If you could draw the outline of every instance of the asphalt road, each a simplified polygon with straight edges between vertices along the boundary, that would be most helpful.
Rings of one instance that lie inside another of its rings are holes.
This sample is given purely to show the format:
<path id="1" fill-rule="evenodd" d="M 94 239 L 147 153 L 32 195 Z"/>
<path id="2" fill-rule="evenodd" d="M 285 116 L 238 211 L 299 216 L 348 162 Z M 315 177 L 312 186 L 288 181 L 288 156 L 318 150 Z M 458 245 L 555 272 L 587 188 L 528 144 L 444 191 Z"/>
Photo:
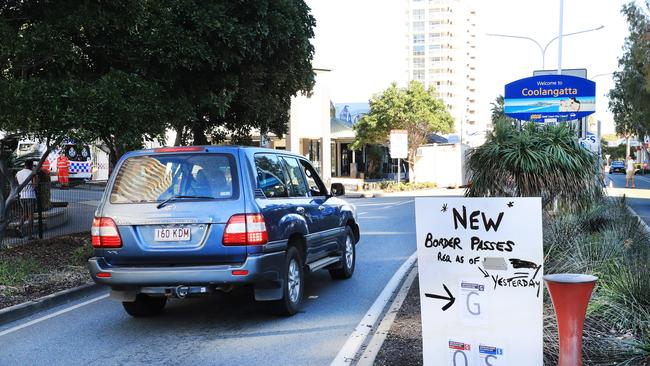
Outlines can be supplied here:
<path id="1" fill-rule="evenodd" d="M 628 205 L 650 226 L 650 200 L 642 198 L 627 198 Z M 636 189 L 629 188 L 628 193 L 631 194 L 636 190 L 650 190 L 650 175 L 635 175 L 635 181 Z M 625 188 L 625 174 L 608 174 L 607 178 L 612 182 L 613 187 L 618 188 Z"/>
<path id="2" fill-rule="evenodd" d="M 44 222 L 43 238 L 49 238 L 63 235 L 90 231 L 95 210 L 101 199 L 103 192 L 103 187 L 98 185 L 86 185 L 84 186 L 74 186 L 69 189 L 63 190 L 53 187 L 50 192 L 52 201 L 59 202 L 68 202 L 67 207 L 61 208 L 55 208 L 47 213 Z M 27 236 L 20 238 L 13 236 L 8 236 L 4 238 L 4 244 L 8 244 L 15 245 L 29 243 Z M 35 221 L 33 234 L 38 238 L 38 223 Z M 52 215 L 56 215 L 54 219 L 48 218 Z M 55 224 L 50 221 L 48 225 L 48 220 L 53 220 Z M 64 224 L 57 224 L 61 222 L 62 220 Z"/>
<path id="3" fill-rule="evenodd" d="M 73 187 L 67 190 L 51 189 L 51 196 L 53 201 L 68 202 L 68 205 L 64 211 L 67 218 L 65 225 L 53 228 L 44 233 L 46 237 L 50 237 L 81 232 L 89 232 L 92 225 L 95 210 L 101 199 L 103 191 L 100 187 L 94 187 L 91 189 L 87 189 L 80 187 Z"/>
<path id="4" fill-rule="evenodd" d="M 267 315 L 263 304 L 252 301 L 252 292 L 244 289 L 208 298 L 169 301 L 163 316 L 151 319 L 135 319 L 128 316 L 119 303 L 107 298 L 102 298 L 61 314 L 56 314 L 76 304 L 67 305 L 0 328 L 0 334 L 20 326 L 25 327 L 0 336 L 0 365 L 81 365 L 92 364 L 115 365 L 157 364 L 202 365 L 329 365 L 397 269 L 416 250 L 413 198 L 377 198 L 373 199 L 351 199 L 358 207 L 362 238 L 357 248 L 357 267 L 353 278 L 343 281 L 333 281 L 324 269 L 307 278 L 305 303 L 302 312 L 288 318 Z"/>

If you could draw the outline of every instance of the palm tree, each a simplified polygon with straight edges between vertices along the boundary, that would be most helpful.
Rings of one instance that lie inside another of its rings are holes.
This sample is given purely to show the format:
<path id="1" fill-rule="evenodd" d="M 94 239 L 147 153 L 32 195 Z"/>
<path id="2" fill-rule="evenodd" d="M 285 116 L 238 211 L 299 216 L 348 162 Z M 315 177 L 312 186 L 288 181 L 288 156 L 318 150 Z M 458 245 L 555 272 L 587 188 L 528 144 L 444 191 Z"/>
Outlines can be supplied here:
<path id="1" fill-rule="evenodd" d="M 586 207 L 604 194 L 596 167 L 597 157 L 593 154 L 580 146 L 574 130 L 567 125 L 549 126 L 529 124 L 520 133 L 508 121 L 500 120 L 495 125 L 495 130 L 489 135 L 485 144 L 471 151 L 468 158 L 468 171 L 472 184 L 465 195 L 472 197 L 504 196 L 509 197 L 542 197 L 544 205 L 556 200 L 565 207 L 573 208 Z"/>

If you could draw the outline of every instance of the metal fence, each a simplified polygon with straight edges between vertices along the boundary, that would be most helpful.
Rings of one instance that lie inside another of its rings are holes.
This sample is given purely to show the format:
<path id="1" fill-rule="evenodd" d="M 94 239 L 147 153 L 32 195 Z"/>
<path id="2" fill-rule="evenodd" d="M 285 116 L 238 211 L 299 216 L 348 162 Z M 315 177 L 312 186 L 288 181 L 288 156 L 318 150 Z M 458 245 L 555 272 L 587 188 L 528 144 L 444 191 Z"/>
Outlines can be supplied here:
<path id="1" fill-rule="evenodd" d="M 77 184 L 73 182 L 67 187 L 63 187 L 56 183 L 48 183 L 36 185 L 37 199 L 32 201 L 21 200 L 14 203 L 10 210 L 9 222 L 3 242 L 4 245 L 13 245 L 25 243 L 31 240 L 52 238 L 59 236 L 90 231 L 95 210 L 103 194 L 106 184 L 98 183 L 85 183 Z"/>

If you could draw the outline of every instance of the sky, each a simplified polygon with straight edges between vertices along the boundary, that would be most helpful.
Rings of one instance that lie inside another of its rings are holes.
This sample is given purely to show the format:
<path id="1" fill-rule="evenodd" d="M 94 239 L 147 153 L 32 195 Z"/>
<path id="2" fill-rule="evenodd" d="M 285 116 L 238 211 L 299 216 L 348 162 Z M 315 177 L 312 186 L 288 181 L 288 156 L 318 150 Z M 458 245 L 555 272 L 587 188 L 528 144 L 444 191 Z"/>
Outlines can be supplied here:
<path id="1" fill-rule="evenodd" d="M 314 67 L 332 69 L 329 78 L 329 89 L 334 102 L 362 102 L 388 87 L 393 80 L 404 86 L 407 76 L 406 0 L 306 0 L 317 22 L 313 42 L 315 48 Z M 484 118 L 489 118 L 490 104 L 502 92 L 506 83 L 532 75 L 533 71 L 543 68 L 541 51 L 532 41 L 489 36 L 485 33 L 508 34 L 533 38 L 543 46 L 559 34 L 560 0 L 478 0 L 479 58 L 478 74 L 480 107 Z M 595 117 L 603 122 L 603 133 L 613 133 L 613 119 L 607 108 L 607 93 L 613 86 L 610 73 L 617 70 L 617 58 L 621 55 L 625 38 L 628 33 L 626 20 L 619 12 L 625 0 L 564 0 L 564 34 L 604 26 L 602 30 L 563 37 L 562 68 L 587 68 L 589 77 L 596 82 L 597 104 Z M 558 41 L 553 41 L 545 53 L 546 69 L 556 69 L 558 62 Z"/>

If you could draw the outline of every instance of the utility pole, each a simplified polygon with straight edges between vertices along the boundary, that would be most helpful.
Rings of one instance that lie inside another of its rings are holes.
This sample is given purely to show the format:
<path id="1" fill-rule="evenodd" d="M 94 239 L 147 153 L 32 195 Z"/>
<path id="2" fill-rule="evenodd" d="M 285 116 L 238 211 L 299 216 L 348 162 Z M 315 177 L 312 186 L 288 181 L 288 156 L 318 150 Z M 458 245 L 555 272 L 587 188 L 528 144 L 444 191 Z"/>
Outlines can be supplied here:
<path id="1" fill-rule="evenodd" d="M 561 76 L 562 66 L 562 56 L 563 34 L 563 8 L 564 0 L 560 0 L 560 4 L 559 25 L 558 48 L 558 65 L 557 74 Z"/>

